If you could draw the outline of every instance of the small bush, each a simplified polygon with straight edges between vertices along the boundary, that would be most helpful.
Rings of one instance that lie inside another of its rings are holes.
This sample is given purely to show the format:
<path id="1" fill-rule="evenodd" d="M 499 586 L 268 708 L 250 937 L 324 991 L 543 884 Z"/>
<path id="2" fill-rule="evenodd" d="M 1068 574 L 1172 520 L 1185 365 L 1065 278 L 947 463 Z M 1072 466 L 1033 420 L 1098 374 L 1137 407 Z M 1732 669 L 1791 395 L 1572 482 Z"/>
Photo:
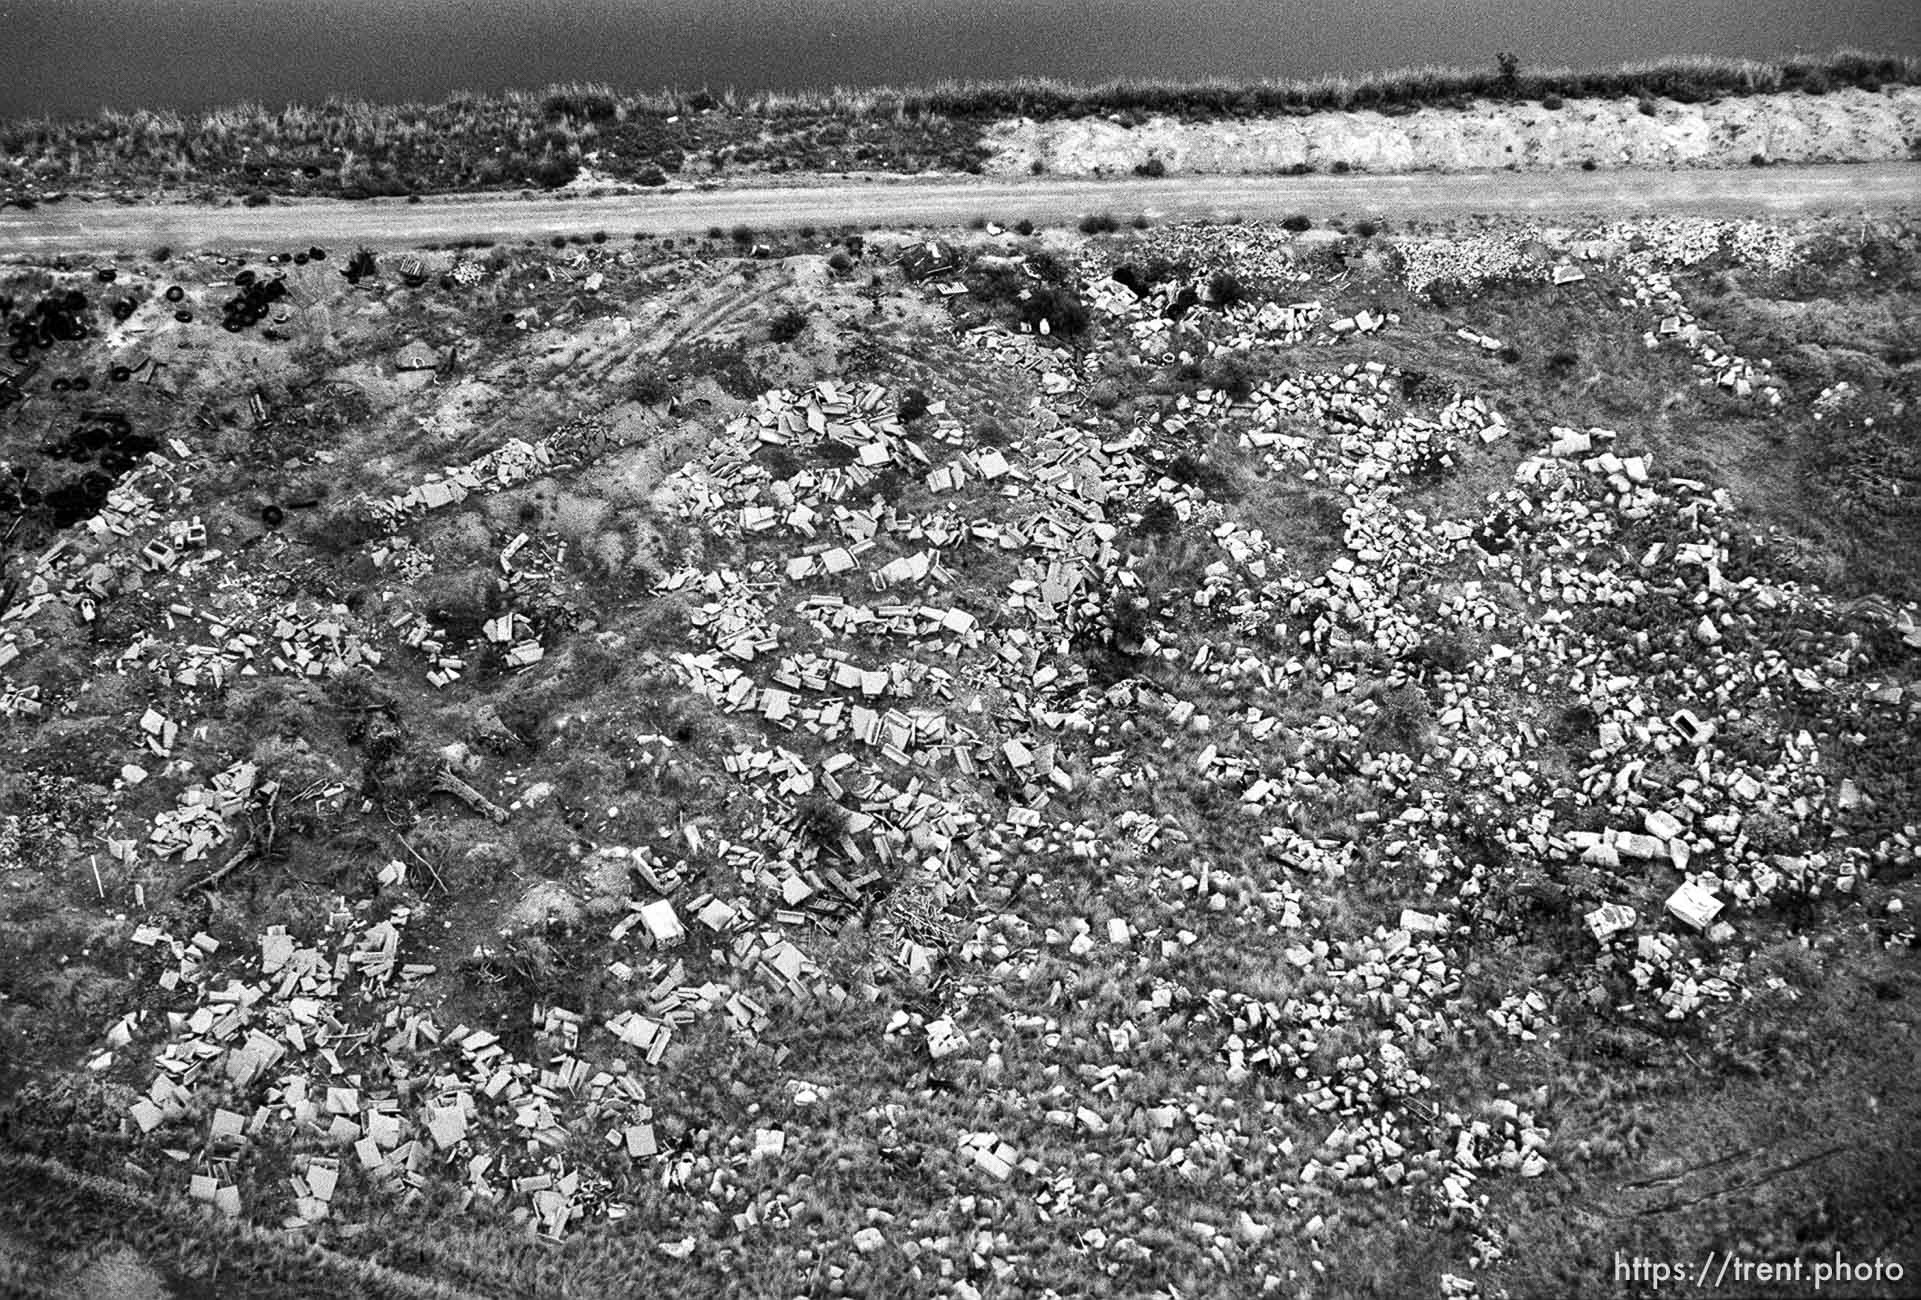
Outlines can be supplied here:
<path id="1" fill-rule="evenodd" d="M 1245 300 L 1247 295 L 1244 286 L 1231 272 L 1223 270 L 1214 274 L 1208 281 L 1208 287 L 1210 298 L 1216 305 L 1224 307 L 1235 305 Z"/>
<path id="2" fill-rule="evenodd" d="M 1552 352 L 1546 362 L 1546 371 L 1552 377 L 1558 379 L 1564 378 L 1573 372 L 1579 362 L 1578 352 L 1564 348 Z"/>
<path id="3" fill-rule="evenodd" d="M 1759 168 L 1764 168 L 1770 165 L 1768 158 L 1762 152 L 1756 152 L 1751 155 L 1749 162 L 1751 166 Z"/>
<path id="4" fill-rule="evenodd" d="M 1022 219 L 1013 227 L 1016 233 L 1024 237 L 1034 235 L 1036 227 L 1030 219 Z"/>
<path id="5" fill-rule="evenodd" d="M 808 322 L 808 315 L 797 308 L 790 308 L 775 316 L 769 327 L 769 338 L 776 343 L 787 343 L 798 337 L 806 329 Z"/>
<path id="6" fill-rule="evenodd" d="M 713 226 L 707 229 L 707 238 L 712 241 L 718 241 L 724 238 L 726 233 L 722 227 L 718 226 Z"/>
<path id="7" fill-rule="evenodd" d="M 1166 167 L 1164 162 L 1157 157 L 1151 157 L 1142 163 L 1135 166 L 1134 173 L 1138 176 L 1149 178 L 1163 178 L 1166 174 Z"/>
<path id="8" fill-rule="evenodd" d="M 988 223 L 987 218 L 983 215 L 977 214 L 969 220 L 967 227 L 968 229 L 977 231 L 984 230 Z"/>
<path id="9" fill-rule="evenodd" d="M 264 190 L 256 189 L 247 193 L 243 201 L 246 207 L 255 208 L 270 205 L 272 201 L 270 195 Z"/>
<path id="10" fill-rule="evenodd" d="M 1131 221 L 1130 224 L 1133 229 L 1142 230 L 1148 229 L 1152 224 L 1150 218 L 1144 213 L 1137 213 Z"/>
<path id="11" fill-rule="evenodd" d="M 1596 170 L 1597 165 L 1593 159 L 1586 159 L 1581 164 L 1581 169 L 1585 172 L 1592 172 Z"/>
<path id="12" fill-rule="evenodd" d="M 1302 214 L 1291 214 L 1280 223 L 1285 230 L 1298 233 L 1309 230 L 1312 224 L 1310 219 Z"/>
<path id="13" fill-rule="evenodd" d="M 1235 401 L 1245 401 L 1252 393 L 1258 379 L 1252 365 L 1242 352 L 1229 352 L 1208 363 L 1204 376 L 1209 387 L 1226 394 Z"/>
<path id="14" fill-rule="evenodd" d="M 592 242 L 596 244 L 604 244 L 607 240 L 607 233 L 603 230 L 596 230 L 591 237 Z"/>
<path id="15" fill-rule="evenodd" d="M 1347 174 L 1352 170 L 1351 165 L 1345 160 L 1338 160 L 1332 164 L 1330 169 L 1333 174 Z"/>
<path id="16" fill-rule="evenodd" d="M 1219 464 L 1206 457 L 1183 452 L 1168 465 L 1167 476 L 1178 483 L 1196 488 L 1217 500 L 1234 500 L 1240 495 L 1233 476 Z"/>
<path id="17" fill-rule="evenodd" d="M 1564 102 L 1560 96 L 1551 94 L 1542 99 L 1541 106 L 1545 111 L 1558 111 L 1564 107 Z"/>
<path id="18" fill-rule="evenodd" d="M 1657 115 L 1658 108 L 1652 99 L 1644 97 L 1637 101 L 1637 110 L 1641 115 L 1653 117 Z"/>
<path id="19" fill-rule="evenodd" d="M 1352 229 L 1353 234 L 1362 239 L 1370 239 L 1379 233 L 1379 226 L 1375 221 L 1364 219 L 1356 224 Z"/>
<path id="20" fill-rule="evenodd" d="M 849 815 L 845 807 L 824 795 L 814 795 L 804 800 L 796 810 L 797 829 L 804 840 L 818 849 L 836 845 L 848 829 Z"/>
<path id="21" fill-rule="evenodd" d="M 1508 364 L 1516 364 L 1522 359 L 1522 355 L 1518 348 L 1511 344 L 1507 344 L 1502 347 L 1497 354 L 1500 360 Z"/>
<path id="22" fill-rule="evenodd" d="M 827 263 L 830 269 L 838 273 L 847 273 L 853 268 L 853 261 L 844 250 L 836 250 L 828 259 Z"/>
<path id="23" fill-rule="evenodd" d="M 1119 224 L 1112 214 L 1104 212 L 1099 214 L 1086 214 L 1079 220 L 1078 227 L 1081 233 L 1088 236 L 1114 232 L 1119 228 Z"/>
<path id="24" fill-rule="evenodd" d="M 903 423 L 912 423 L 925 415 L 930 405 L 930 399 L 925 392 L 917 388 L 909 388 L 903 396 L 898 409 L 898 416 Z"/>
<path id="25" fill-rule="evenodd" d="M 735 225 L 729 233 L 732 242 L 740 246 L 753 244 L 755 231 L 745 223 Z"/>
<path id="26" fill-rule="evenodd" d="M 636 177 L 636 183 L 644 187 L 658 187 L 667 184 L 667 177 L 664 171 L 658 166 L 650 166 L 641 170 Z"/>
<path id="27" fill-rule="evenodd" d="M 1041 175 L 1044 171 L 1044 165 L 1041 159 L 1037 158 L 1030 163 L 1029 172 L 1033 175 Z"/>
<path id="28" fill-rule="evenodd" d="M 1037 330 L 1041 320 L 1047 320 L 1051 335 L 1067 337 L 1075 336 L 1085 331 L 1090 319 L 1086 305 L 1069 289 L 1057 285 L 1034 290 L 1022 304 L 1022 320 Z"/>
<path id="29" fill-rule="evenodd" d="M 554 235 L 550 241 L 552 247 L 556 249 L 564 249 L 567 245 L 567 240 L 565 236 L 559 235 Z"/>
<path id="30" fill-rule="evenodd" d="M 672 390 L 664 372 L 657 367 L 649 366 L 642 369 L 635 381 L 633 391 L 633 400 L 646 405 L 656 405 L 667 400 L 671 395 Z"/>

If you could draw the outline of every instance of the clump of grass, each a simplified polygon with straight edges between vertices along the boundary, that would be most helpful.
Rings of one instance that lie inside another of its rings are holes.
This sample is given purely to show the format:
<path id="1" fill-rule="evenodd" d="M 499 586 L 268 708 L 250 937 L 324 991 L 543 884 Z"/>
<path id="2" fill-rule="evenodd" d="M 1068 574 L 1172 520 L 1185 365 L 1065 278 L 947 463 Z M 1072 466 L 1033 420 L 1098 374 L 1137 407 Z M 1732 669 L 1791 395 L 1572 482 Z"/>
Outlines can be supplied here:
<path id="1" fill-rule="evenodd" d="M 1312 222 L 1306 215 L 1296 213 L 1288 216 L 1281 222 L 1283 229 L 1297 233 L 1306 231 L 1311 228 Z"/>

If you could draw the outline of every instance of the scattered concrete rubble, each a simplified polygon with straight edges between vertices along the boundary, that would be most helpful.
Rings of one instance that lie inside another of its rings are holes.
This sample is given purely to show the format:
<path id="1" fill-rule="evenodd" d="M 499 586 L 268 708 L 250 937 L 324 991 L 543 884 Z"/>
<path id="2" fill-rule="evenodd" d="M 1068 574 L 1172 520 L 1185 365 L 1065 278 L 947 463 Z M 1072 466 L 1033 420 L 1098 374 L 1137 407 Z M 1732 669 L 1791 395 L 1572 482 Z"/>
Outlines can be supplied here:
<path id="1" fill-rule="evenodd" d="M 969 1199 L 1006 1188 L 1079 1225 L 1087 1177 L 1207 1179 L 1240 1160 L 1274 1169 L 1279 1203 L 1191 1229 L 1222 1276 L 1245 1266 L 1276 1290 L 1261 1251 L 1279 1232 L 1315 1256 L 1341 1198 L 1397 1196 L 1462 1234 L 1443 1294 L 1472 1294 L 1503 1249 L 1492 1184 L 1544 1176 L 1558 1158 L 1547 1097 L 1467 1096 L 1435 1080 L 1443 1040 L 1552 1043 L 1571 996 L 1632 1025 L 1703 1018 L 1747 997 L 1745 933 L 1772 904 L 1855 895 L 1880 861 L 1913 855 L 1912 827 L 1860 827 L 1867 794 L 1805 730 L 1757 744 L 1745 723 L 1810 694 L 1828 711 L 1915 710 L 1912 685 L 1884 679 L 1827 596 L 1746 561 L 1729 493 L 1669 472 L 1631 430 L 1516 421 L 1475 393 L 1414 402 L 1396 365 L 1315 355 L 1364 335 L 1392 345 L 1400 317 L 1317 289 L 1288 302 L 1211 303 L 1196 279 L 1138 294 L 1101 272 L 1085 289 L 1100 328 L 1163 364 L 1286 349 L 1298 368 L 1231 393 L 1207 387 L 1118 419 L 1093 410 L 1085 358 L 991 324 L 955 339 L 968 359 L 1019 374 L 1033 396 L 1018 440 L 992 443 L 938 400 L 911 422 L 887 386 L 826 381 L 763 392 L 662 479 L 651 497 L 695 538 L 650 591 L 687 609 L 687 641 L 634 654 L 726 725 L 707 755 L 741 814 L 723 830 L 689 817 L 646 844 L 595 843 L 578 851 L 592 890 L 548 880 L 506 895 L 499 950 L 561 924 L 604 931 L 615 997 L 591 1013 L 542 1001 L 526 1026 L 443 1024 L 422 995 L 437 970 L 416 956 L 428 862 L 389 862 L 368 897 L 338 900 L 310 938 L 276 925 L 245 946 L 139 923 L 130 941 L 171 1006 L 114 1019 L 89 1068 L 141 1075 L 124 1124 L 137 1156 L 227 1216 L 250 1216 L 248 1161 L 269 1144 L 293 1157 L 274 1199 L 290 1231 L 328 1222 L 344 1192 L 409 1203 L 441 1179 L 549 1241 L 630 1212 L 612 1167 L 725 1207 L 738 1229 L 784 1221 L 785 1195 L 742 1205 L 717 1190 L 740 1169 L 792 1160 L 802 1121 L 758 1115 L 726 1145 L 697 1145 L 655 1126 L 669 1053 L 708 1022 L 749 1043 L 799 1008 L 846 1009 L 901 988 L 880 1037 L 927 1068 L 999 1078 L 1016 1035 L 1061 1048 L 1072 1003 L 1110 975 L 1122 984 L 1054 1094 L 1020 1099 L 1079 1162 L 990 1106 L 927 1165 Z M 465 692 L 472 653 L 420 609 L 188 590 L 233 558 L 168 491 L 179 447 L 130 472 L 85 533 L 120 543 L 119 565 L 48 551 L 0 619 L 0 671 L 33 651 L 40 610 L 92 621 L 123 579 L 136 574 L 168 613 L 116 663 L 191 693 L 270 673 L 307 680 L 384 667 Z M 578 463 L 583 428 L 564 425 L 368 503 L 370 569 L 401 587 L 432 565 L 404 532 L 431 514 Z M 1339 501 L 1338 553 L 1312 563 L 1170 470 L 1204 432 L 1276 476 Z M 209 861 L 285 789 L 249 761 L 182 784 L 172 806 L 104 837 L 113 860 Z M 1582 957 L 1565 987 L 1491 987 L 1468 967 L 1471 942 L 1527 881 L 1580 872 L 1581 888 L 1556 896 Z M 1491 237 L 1409 252 L 1409 283 L 1526 273 L 1573 293 L 1627 236 L 1606 231 L 1544 260 Z M 1635 308 L 1682 316 L 1664 269 L 1709 250 L 1762 260 L 1791 255 L 1755 228 L 1656 226 L 1627 257 Z M 172 767 L 197 725 L 187 697 L 141 713 L 120 780 L 130 791 Z M 553 801 L 551 785 L 486 796 L 464 744 L 446 748 L 434 787 L 498 825 Z M 487 616 L 476 645 L 531 682 L 561 657 L 547 627 L 518 609 Z M 1654 325 L 1653 338 L 1679 338 L 1707 381 L 1778 406 L 1792 397 L 1704 331 Z M 1138 1064 L 1172 1033 L 1201 1045 L 1194 1096 L 1143 1098 Z M 1137 531 L 1150 512 L 1174 518 L 1194 569 L 1178 590 L 1155 588 Z M 1201 986 L 1194 957 L 1210 943 L 1270 954 L 1275 978 Z M 1416 883 L 1382 916 L 1327 907 L 1341 883 L 1392 872 Z M 851 1236 L 856 1255 L 949 1250 L 887 1216 Z M 859 920 L 879 955 L 851 979 L 827 967 L 817 943 Z M 1409 504 L 1421 485 L 1494 467 L 1495 487 L 1448 509 Z M 1054 861 L 1082 865 L 1099 886 L 1033 921 Z M 498 554 L 504 580 L 557 565 L 548 541 L 520 533 Z M 1186 294 L 1207 318 L 1200 355 L 1175 353 L 1167 313 Z M 1157 669 L 1096 680 L 1079 649 L 1092 641 Z M 1147 1249 L 1092 1222 L 1075 1230 L 1093 1260 Z M 921 243 L 902 268 L 937 283 L 953 250 Z M 1203 818 L 1156 796 L 1190 781 L 1218 796 Z M 1012 1277 L 1015 1266 L 986 1233 L 977 1276 Z M 7 680 L 0 711 L 30 716 L 40 695 Z M 633 749 L 664 766 L 682 744 L 647 733 Z M 794 1107 L 831 1106 L 829 1085 L 794 1082 Z M 1504 341 L 1464 325 L 1457 344 L 1495 354 Z M 1259 1114 L 1232 1114 L 1225 1101 L 1256 1083 Z M 1427 710 L 1397 737 L 1397 699 Z M 693 1237 L 658 1245 L 676 1259 L 703 1249 Z M 1882 620 L 1914 645 L 1912 612 Z M 299 797 L 347 799 L 334 782 Z"/>

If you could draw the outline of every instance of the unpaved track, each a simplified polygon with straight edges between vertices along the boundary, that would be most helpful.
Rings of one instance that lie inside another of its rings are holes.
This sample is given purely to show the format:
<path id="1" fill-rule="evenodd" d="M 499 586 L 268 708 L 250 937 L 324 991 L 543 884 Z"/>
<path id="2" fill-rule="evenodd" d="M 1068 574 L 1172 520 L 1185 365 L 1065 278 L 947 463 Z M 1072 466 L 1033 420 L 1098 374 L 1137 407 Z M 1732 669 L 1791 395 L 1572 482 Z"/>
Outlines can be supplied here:
<path id="1" fill-rule="evenodd" d="M 959 226 L 978 216 L 1009 223 L 1025 218 L 1056 224 L 1100 211 L 1165 220 L 1240 215 L 1254 221 L 1293 215 L 1446 219 L 1485 214 L 1559 219 L 1636 214 L 1715 216 L 1801 216 L 1921 207 L 1921 163 L 1889 163 L 1723 170 L 1251 177 L 1204 176 L 1145 180 L 978 179 L 845 181 L 806 186 L 655 191 L 630 196 L 562 199 L 488 195 L 403 202 L 308 201 L 255 208 L 66 202 L 0 214 L 0 257 L 175 247 L 267 250 L 311 244 L 408 248 L 472 238 L 501 242 L 604 232 L 623 239 L 638 231 L 677 236 L 742 225 L 761 230 L 813 226 Z"/>

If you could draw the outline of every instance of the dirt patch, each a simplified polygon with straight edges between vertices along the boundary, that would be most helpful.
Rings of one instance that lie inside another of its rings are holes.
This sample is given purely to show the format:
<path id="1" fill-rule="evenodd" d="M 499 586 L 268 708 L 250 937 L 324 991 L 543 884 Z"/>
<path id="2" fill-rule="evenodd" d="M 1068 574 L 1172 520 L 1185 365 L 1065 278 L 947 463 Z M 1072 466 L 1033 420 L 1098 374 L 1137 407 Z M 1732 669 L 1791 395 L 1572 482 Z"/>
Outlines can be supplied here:
<path id="1" fill-rule="evenodd" d="M 1132 128 L 1110 119 L 1004 121 L 987 128 L 983 139 L 995 152 L 984 168 L 991 175 L 1028 175 L 1036 168 L 1055 175 L 1126 175 L 1156 159 L 1169 174 L 1271 174 L 1299 167 L 1328 171 L 1337 165 L 1377 172 L 1572 168 L 1590 161 L 1601 167 L 1725 167 L 1749 165 L 1756 154 L 1772 162 L 1832 162 L 1910 158 L 1921 133 L 1921 91 L 1901 86 L 1878 94 L 1852 89 L 1821 96 L 1782 94 L 1694 104 L 1650 100 L 1651 114 L 1631 100 L 1578 100 L 1551 111 L 1539 105 L 1479 101 L 1469 109 L 1421 109 L 1396 117 L 1366 110 L 1242 121 L 1183 122 L 1162 115 Z"/>

